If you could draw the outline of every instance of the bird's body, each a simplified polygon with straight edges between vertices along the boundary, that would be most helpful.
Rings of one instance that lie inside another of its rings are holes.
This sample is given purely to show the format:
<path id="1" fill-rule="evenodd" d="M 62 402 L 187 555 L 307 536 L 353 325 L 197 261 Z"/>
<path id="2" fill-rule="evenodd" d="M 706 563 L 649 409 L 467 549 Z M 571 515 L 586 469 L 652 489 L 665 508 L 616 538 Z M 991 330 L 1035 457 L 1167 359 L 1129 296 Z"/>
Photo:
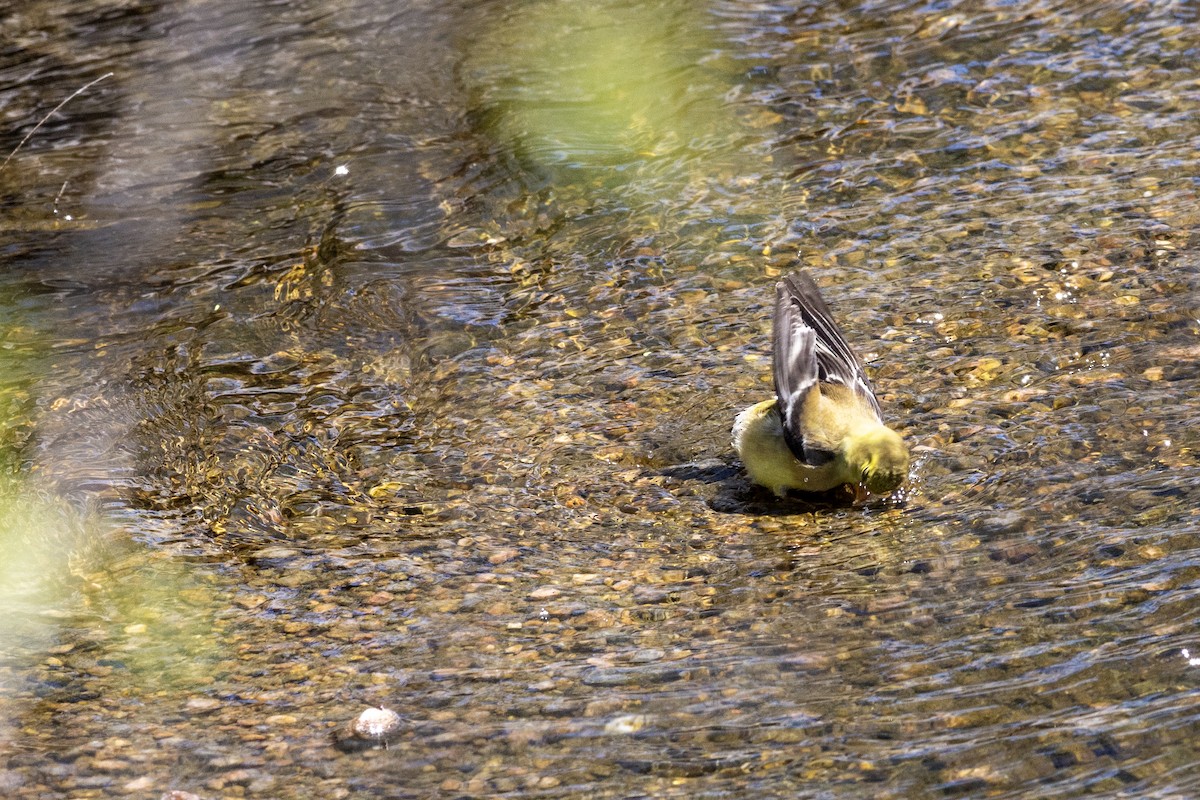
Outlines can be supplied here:
<path id="1" fill-rule="evenodd" d="M 774 320 L 773 365 L 776 397 L 756 404 L 739 413 L 733 428 L 733 443 L 752 481 L 782 496 L 790 489 L 820 493 L 843 485 L 862 486 L 876 495 L 891 492 L 907 477 L 909 452 L 900 436 L 884 425 L 878 404 L 864 370 L 838 328 L 812 279 L 802 271 L 779 281 Z"/>

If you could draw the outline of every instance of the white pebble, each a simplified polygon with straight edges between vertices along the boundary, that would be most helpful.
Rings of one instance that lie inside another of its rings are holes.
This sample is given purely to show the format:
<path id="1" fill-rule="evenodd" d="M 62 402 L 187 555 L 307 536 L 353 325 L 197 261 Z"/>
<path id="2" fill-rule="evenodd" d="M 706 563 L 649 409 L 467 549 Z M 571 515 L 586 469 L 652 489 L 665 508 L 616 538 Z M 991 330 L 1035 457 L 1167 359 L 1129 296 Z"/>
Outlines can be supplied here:
<path id="1" fill-rule="evenodd" d="M 384 740 L 395 734 L 399 730 L 401 723 L 401 717 L 395 711 L 382 707 L 369 707 L 358 716 L 353 726 L 354 734 L 362 739 L 375 740 Z"/>

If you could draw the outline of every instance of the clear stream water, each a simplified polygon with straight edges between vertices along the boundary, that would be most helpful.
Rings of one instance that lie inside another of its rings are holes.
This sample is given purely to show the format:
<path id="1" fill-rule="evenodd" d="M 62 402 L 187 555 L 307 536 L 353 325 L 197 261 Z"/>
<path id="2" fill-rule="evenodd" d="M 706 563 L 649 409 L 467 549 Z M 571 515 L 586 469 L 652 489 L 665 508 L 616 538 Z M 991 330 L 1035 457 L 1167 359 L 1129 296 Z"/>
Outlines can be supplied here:
<path id="1" fill-rule="evenodd" d="M 28 2 L 0 16 L 0 184 L 0 795 L 13 798 L 159 797 L 172 789 L 204 798 L 1193 797 L 1199 795 L 1200 573 L 1200 233 L 1200 10 L 1185 2 L 518 2 Z M 774 278 L 798 264 L 809 268 L 870 369 L 886 413 L 914 448 L 913 476 L 903 496 L 864 505 L 773 500 L 747 486 L 727 441 L 733 415 L 769 393 L 769 327 Z M 387 748 L 345 747 L 346 726 L 369 704 L 396 709 L 403 724 Z"/>

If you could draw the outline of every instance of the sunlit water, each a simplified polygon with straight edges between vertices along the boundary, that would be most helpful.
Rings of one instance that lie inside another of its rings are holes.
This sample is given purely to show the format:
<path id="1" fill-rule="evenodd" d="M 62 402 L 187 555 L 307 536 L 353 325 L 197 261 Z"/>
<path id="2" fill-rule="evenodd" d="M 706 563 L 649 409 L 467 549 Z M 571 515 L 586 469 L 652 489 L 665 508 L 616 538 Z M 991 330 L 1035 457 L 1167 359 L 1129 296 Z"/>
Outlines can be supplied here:
<path id="1" fill-rule="evenodd" d="M 7 798 L 155 796 L 174 788 L 204 797 L 1189 797 L 1200 793 L 1196 653 L 1200 653 L 1199 283 L 1200 18 L 1188 3 L 574 3 L 210 2 L 139 5 L 30 3 L 0 18 L 0 148 L 6 156 L 60 100 L 111 70 L 36 130 L 0 172 L 0 794 Z M 902 500 L 849 507 L 775 502 L 747 487 L 727 442 L 733 414 L 769 393 L 769 324 L 774 279 L 797 263 L 813 270 L 917 458 Z M 396 709 L 406 722 L 386 750 L 336 747 L 348 724 L 369 704 Z"/>

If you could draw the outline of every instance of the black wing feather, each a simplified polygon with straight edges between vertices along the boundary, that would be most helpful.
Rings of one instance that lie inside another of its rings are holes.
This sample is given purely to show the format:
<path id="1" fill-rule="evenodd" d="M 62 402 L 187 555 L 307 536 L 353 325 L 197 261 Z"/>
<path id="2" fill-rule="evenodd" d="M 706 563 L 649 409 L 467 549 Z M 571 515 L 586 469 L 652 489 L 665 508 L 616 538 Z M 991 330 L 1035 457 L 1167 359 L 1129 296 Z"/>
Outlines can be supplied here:
<path id="1" fill-rule="evenodd" d="M 866 400 L 877 416 L 881 416 L 881 411 L 863 367 L 836 324 L 815 283 L 806 272 L 801 271 L 785 277 L 777 285 L 777 299 L 774 318 L 773 372 L 778 403 L 788 447 L 804 462 L 814 465 L 827 462 L 833 454 L 805 445 L 800 419 L 802 406 L 808 392 L 821 383 L 838 383 L 850 389 Z"/>

